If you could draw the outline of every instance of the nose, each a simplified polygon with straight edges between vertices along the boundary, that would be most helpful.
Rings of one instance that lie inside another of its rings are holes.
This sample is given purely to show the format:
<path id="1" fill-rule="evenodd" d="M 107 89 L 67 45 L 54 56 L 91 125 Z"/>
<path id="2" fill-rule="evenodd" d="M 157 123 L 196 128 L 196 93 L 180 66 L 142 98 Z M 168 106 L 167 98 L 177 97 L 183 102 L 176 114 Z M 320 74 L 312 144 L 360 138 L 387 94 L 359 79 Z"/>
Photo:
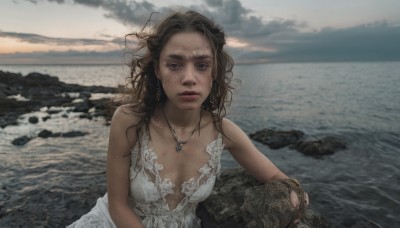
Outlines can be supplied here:
<path id="1" fill-rule="evenodd" d="M 196 82 L 196 70 L 194 66 L 188 65 L 183 72 L 183 76 L 182 83 L 185 85 L 194 85 Z"/>

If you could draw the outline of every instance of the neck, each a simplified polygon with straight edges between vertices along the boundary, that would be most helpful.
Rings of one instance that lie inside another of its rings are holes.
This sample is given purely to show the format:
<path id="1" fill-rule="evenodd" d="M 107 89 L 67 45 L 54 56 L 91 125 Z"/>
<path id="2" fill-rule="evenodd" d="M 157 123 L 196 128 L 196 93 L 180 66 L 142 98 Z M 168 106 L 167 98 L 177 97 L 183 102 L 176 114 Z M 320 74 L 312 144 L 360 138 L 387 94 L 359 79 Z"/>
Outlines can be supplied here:
<path id="1" fill-rule="evenodd" d="M 184 110 L 184 111 L 172 106 L 168 103 L 166 103 L 165 105 L 160 108 L 164 111 L 166 117 L 171 125 L 176 128 L 182 129 L 195 127 L 198 124 L 200 116 L 201 109 L 189 110 Z"/>

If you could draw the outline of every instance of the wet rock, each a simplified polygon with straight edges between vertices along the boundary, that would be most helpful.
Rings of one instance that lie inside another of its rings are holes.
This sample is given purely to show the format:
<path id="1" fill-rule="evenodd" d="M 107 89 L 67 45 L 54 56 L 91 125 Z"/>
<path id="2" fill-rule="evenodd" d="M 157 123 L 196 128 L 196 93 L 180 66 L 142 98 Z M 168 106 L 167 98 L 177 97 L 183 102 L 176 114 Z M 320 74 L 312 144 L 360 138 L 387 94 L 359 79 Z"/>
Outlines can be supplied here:
<path id="1" fill-rule="evenodd" d="M 91 115 L 87 113 L 82 113 L 84 114 L 81 114 L 80 113 L 79 118 L 84 119 L 85 118 L 91 120 L 92 118 L 92 116 Z"/>
<path id="2" fill-rule="evenodd" d="M 327 137 L 320 139 L 316 140 L 299 142 L 291 146 L 291 148 L 295 149 L 300 152 L 306 155 L 317 157 L 332 154 L 340 150 L 346 149 L 346 145 L 338 139 L 333 137 Z"/>
<path id="3" fill-rule="evenodd" d="M 60 109 L 50 109 L 46 111 L 48 112 L 46 113 L 51 114 L 56 114 L 64 110 Z"/>
<path id="4" fill-rule="evenodd" d="M 36 124 L 37 124 L 39 120 L 38 117 L 34 116 L 32 116 L 28 118 L 29 123 Z"/>
<path id="5" fill-rule="evenodd" d="M 40 109 L 40 102 L 34 101 L 18 101 L 14 99 L 2 98 L 0 98 L 0 117 L 3 116 L 13 113 L 19 115 L 30 112 L 37 111 Z"/>
<path id="6" fill-rule="evenodd" d="M 89 110 L 92 106 L 92 104 L 87 100 L 82 101 L 84 102 L 80 102 L 75 104 L 75 109 L 74 107 L 73 112 L 88 112 Z"/>
<path id="7" fill-rule="evenodd" d="M 42 130 L 38 135 L 38 137 L 45 138 L 47 138 L 51 136 L 52 134 L 52 132 L 48 130 L 44 129 L 46 130 Z"/>
<path id="8" fill-rule="evenodd" d="M 50 137 L 61 137 L 62 135 L 62 133 L 60 132 L 56 132 L 58 133 L 52 133 Z"/>
<path id="9" fill-rule="evenodd" d="M 83 86 L 75 84 L 69 84 L 62 82 L 56 77 L 38 73 L 31 73 L 25 76 L 14 73 L 0 71 L 0 126 L 3 128 L 10 124 L 16 123 L 16 119 L 8 117 L 6 122 L 3 118 L 11 113 L 19 115 L 35 111 L 39 111 L 41 107 L 50 107 L 54 106 L 61 107 L 73 107 L 73 110 L 77 112 L 87 112 L 94 105 L 87 99 L 91 97 L 91 93 L 115 93 L 118 88 L 98 86 Z M 65 96 L 66 93 L 80 93 L 80 98 L 84 98 L 84 102 L 80 104 L 73 103 L 74 98 L 69 96 Z M 18 95 L 31 99 L 28 101 L 19 101 L 7 98 L 7 96 Z M 96 105 L 98 109 L 105 108 L 103 104 L 103 108 L 99 101 Z"/>
<path id="10" fill-rule="evenodd" d="M 44 116 L 46 117 L 42 117 L 42 121 L 44 121 L 44 122 L 51 118 L 50 116 Z"/>
<path id="11" fill-rule="evenodd" d="M 303 132 L 297 130 L 285 131 L 274 130 L 266 128 L 249 135 L 252 139 L 262 143 L 266 145 L 272 149 L 279 149 L 284 147 L 298 142 L 303 138 L 304 134 Z"/>
<path id="12" fill-rule="evenodd" d="M 300 223 L 296 227 L 308 228 L 309 227 L 319 227 L 324 228 L 329 226 L 325 218 L 310 210 L 303 207 L 297 212 L 292 206 L 289 201 L 289 191 L 293 186 L 288 181 L 278 180 L 262 184 L 252 177 L 246 174 L 242 168 L 234 168 L 223 171 L 220 175 L 210 196 L 203 202 L 199 204 L 196 213 L 202 220 L 203 227 L 213 228 L 214 227 L 255 227 L 266 227 L 273 228 L 288 227 L 296 213 L 301 211 L 303 215 Z M 300 187 L 293 191 L 300 191 Z"/>
<path id="13" fill-rule="evenodd" d="M 11 87 L 6 84 L 0 82 L 0 97 L 3 98 L 8 97 L 6 96 L 17 95 L 18 93 L 18 91 L 12 87 Z"/>
<path id="14" fill-rule="evenodd" d="M 82 98 L 86 100 L 90 98 L 91 96 L 91 92 L 89 91 L 82 91 L 81 93 L 80 91 L 79 98 Z"/>
<path id="15" fill-rule="evenodd" d="M 22 146 L 29 142 L 32 138 L 30 138 L 27 136 L 22 136 L 18 138 L 17 138 L 12 141 L 12 144 L 16 146 Z"/>
<path id="16" fill-rule="evenodd" d="M 107 107 L 107 103 L 111 102 L 110 101 L 110 99 L 108 98 L 100 98 L 102 99 L 92 100 L 91 101 L 91 102 L 96 109 L 106 109 Z"/>
<path id="17" fill-rule="evenodd" d="M 47 135 L 49 136 L 46 137 L 80 137 L 86 135 L 87 133 L 80 131 L 71 131 L 67 132 L 58 132 L 54 133 L 50 132 L 50 135 L 49 132 L 45 132 L 42 134 Z M 48 131 L 47 130 L 43 130 L 41 133 L 44 131 Z"/>
<path id="18" fill-rule="evenodd" d="M 60 135 L 63 137 L 78 137 L 86 135 L 87 133 L 79 131 L 71 131 L 63 133 Z"/>
<path id="19" fill-rule="evenodd" d="M 0 127 L 4 129 L 6 127 L 10 125 L 18 125 L 18 120 L 17 122 L 18 117 L 17 115 L 9 114 L 10 115 L 0 117 Z"/>

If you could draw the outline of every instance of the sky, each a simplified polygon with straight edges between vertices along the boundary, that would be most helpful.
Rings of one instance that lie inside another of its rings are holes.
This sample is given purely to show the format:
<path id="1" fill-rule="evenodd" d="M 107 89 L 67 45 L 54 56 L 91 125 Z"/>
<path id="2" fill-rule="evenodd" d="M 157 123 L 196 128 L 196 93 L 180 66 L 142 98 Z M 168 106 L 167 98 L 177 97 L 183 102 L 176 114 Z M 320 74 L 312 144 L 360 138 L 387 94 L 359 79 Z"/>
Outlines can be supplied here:
<path id="1" fill-rule="evenodd" d="M 0 4 L 0 64 L 119 64 L 125 61 L 124 49 L 134 48 L 132 41 L 125 45 L 124 38 L 126 34 L 141 31 L 152 12 L 160 12 L 152 18 L 151 27 L 163 16 L 174 10 L 193 9 L 211 18 L 223 27 L 227 37 L 227 50 L 238 63 L 293 62 L 336 62 L 359 61 L 400 61 L 400 0 L 298 0 L 294 1 L 282 0 L 195 0 L 191 1 L 173 0 L 150 0 L 146 1 L 120 0 L 2 0 Z"/>

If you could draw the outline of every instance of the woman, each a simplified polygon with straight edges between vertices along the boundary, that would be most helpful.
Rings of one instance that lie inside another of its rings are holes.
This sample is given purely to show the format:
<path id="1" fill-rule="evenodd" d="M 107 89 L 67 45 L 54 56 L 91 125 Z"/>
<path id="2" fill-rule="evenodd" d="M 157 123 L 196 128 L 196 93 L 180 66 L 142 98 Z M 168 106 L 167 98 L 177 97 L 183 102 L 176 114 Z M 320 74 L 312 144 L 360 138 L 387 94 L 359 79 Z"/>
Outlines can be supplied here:
<path id="1" fill-rule="evenodd" d="M 233 63 L 231 57 L 224 51 L 225 37 L 221 27 L 197 12 L 191 11 L 184 13 L 175 13 L 168 17 L 150 34 L 133 34 L 140 40 L 138 53 L 145 53 L 140 56 L 136 55 L 131 62 L 131 79 L 128 98 L 123 105 L 117 108 L 111 120 L 107 165 L 107 194 L 97 202 L 96 207 L 70 227 L 88 226 L 121 227 L 201 227 L 201 221 L 195 214 L 196 205 L 207 198 L 211 191 L 215 182 L 215 178 L 220 168 L 220 157 L 223 149 L 227 149 L 240 165 L 261 182 L 288 177 L 257 149 L 243 131 L 231 121 L 225 118 L 225 106 L 230 100 L 230 85 Z M 298 196 L 291 199 L 293 207 L 298 205 Z"/>

